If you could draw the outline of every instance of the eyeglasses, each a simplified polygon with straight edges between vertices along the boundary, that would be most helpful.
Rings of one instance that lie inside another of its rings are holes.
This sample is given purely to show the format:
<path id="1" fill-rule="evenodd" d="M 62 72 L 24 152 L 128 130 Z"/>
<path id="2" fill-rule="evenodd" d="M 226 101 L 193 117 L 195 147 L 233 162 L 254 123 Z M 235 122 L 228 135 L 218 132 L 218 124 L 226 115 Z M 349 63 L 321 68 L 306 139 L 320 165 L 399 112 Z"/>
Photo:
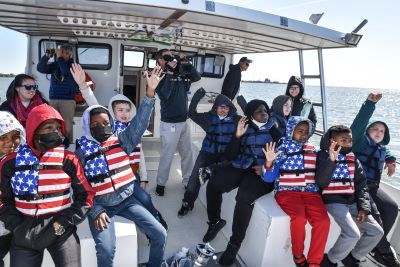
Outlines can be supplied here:
<path id="1" fill-rule="evenodd" d="M 246 62 L 245 65 L 248 66 L 249 66 L 249 63 Z"/>
<path id="2" fill-rule="evenodd" d="M 38 85 L 36 84 L 24 84 L 26 85 L 22 85 L 19 87 L 23 87 L 27 90 L 36 90 L 38 89 Z"/>

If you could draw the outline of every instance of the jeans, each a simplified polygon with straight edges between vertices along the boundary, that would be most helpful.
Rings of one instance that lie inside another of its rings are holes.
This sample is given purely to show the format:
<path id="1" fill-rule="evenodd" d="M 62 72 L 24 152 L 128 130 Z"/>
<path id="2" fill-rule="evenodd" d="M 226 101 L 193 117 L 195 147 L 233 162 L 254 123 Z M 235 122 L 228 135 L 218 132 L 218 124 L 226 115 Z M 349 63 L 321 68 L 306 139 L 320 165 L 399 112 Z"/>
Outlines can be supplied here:
<path id="1" fill-rule="evenodd" d="M 154 207 L 150 194 L 140 187 L 140 179 L 136 179 L 135 181 L 134 192 L 133 194 L 136 199 L 155 217 L 157 218 L 158 214 L 158 210 Z"/>
<path id="2" fill-rule="evenodd" d="M 107 228 L 102 231 L 96 229 L 94 225 L 94 221 L 91 216 L 87 217 L 91 231 L 96 244 L 97 259 L 98 267 L 109 267 L 113 266 L 113 261 L 116 247 L 115 224 L 115 216 L 117 215 L 135 222 L 138 228 L 148 236 L 150 240 L 150 252 L 148 264 L 149 267 L 160 267 L 163 259 L 167 233 L 163 227 L 147 209 L 136 199 L 133 194 L 118 205 L 112 206 L 104 206 L 104 208 L 111 221 Z"/>
<path id="3" fill-rule="evenodd" d="M 51 256 L 56 267 L 81 267 L 81 252 L 79 238 L 75 232 L 66 239 L 61 238 L 48 247 L 47 248 Z M 44 250 L 37 250 L 29 249 L 17 246 L 12 244 L 10 251 L 10 266 L 13 267 L 29 266 L 30 267 L 40 267 L 42 264 Z"/>
<path id="4" fill-rule="evenodd" d="M 371 215 L 367 216 L 366 220 L 362 223 L 357 222 L 356 219 L 358 215 L 358 210 L 356 202 L 350 205 L 338 203 L 334 203 L 325 205 L 327 209 L 341 229 L 340 235 L 333 246 L 328 253 L 329 259 L 331 262 L 336 263 L 344 258 L 351 252 L 353 257 L 359 260 L 367 255 L 376 245 L 380 240 L 383 235 L 383 230 Z"/>

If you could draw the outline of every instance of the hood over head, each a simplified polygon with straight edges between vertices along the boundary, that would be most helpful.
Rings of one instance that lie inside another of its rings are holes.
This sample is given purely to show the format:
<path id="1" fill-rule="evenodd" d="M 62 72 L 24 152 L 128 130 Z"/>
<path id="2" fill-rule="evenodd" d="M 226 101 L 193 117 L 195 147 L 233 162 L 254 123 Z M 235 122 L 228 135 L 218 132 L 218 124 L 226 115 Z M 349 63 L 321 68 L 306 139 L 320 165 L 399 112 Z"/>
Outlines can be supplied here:
<path id="1" fill-rule="evenodd" d="M 341 125 L 334 125 L 329 128 L 321 138 L 320 143 L 320 149 L 323 150 L 329 150 L 330 144 L 331 144 L 330 140 L 332 137 L 332 131 L 335 129 L 333 128 L 341 127 L 343 130 L 343 126 L 344 127 L 350 131 L 351 134 L 351 129 L 345 126 Z"/>
<path id="2" fill-rule="evenodd" d="M 372 125 L 376 123 L 382 123 L 380 124 L 384 125 L 385 129 L 384 137 L 381 143 L 379 144 L 384 145 L 388 145 L 390 141 L 390 135 L 389 128 L 385 122 L 381 121 L 371 121 L 368 125 L 366 129 L 366 135 L 369 136 L 368 133 L 369 127 L 370 129 Z"/>
<path id="3" fill-rule="evenodd" d="M 304 89 L 301 78 L 300 77 L 292 76 L 291 76 L 287 84 L 287 86 L 286 90 L 285 95 L 290 96 L 289 89 L 292 85 L 296 85 L 300 87 L 300 91 L 298 95 L 294 98 L 298 99 L 302 98 L 304 94 Z"/>
<path id="4" fill-rule="evenodd" d="M 287 100 L 291 98 L 290 96 L 286 95 L 279 95 L 273 100 L 271 110 L 273 112 L 279 114 L 283 116 L 285 116 L 283 113 L 283 106 L 287 101 Z M 293 102 L 292 103 L 293 105 Z"/>
<path id="5" fill-rule="evenodd" d="M 21 144 L 24 144 L 26 141 L 26 135 L 25 130 L 23 127 L 15 117 L 10 113 L 6 111 L 0 111 L 0 136 L 4 135 L 10 132 L 15 130 L 19 132 L 21 137 Z"/>
<path id="6" fill-rule="evenodd" d="M 99 143 L 92 135 L 90 129 L 90 113 L 93 109 L 97 108 L 101 108 L 105 110 L 109 117 L 111 127 L 114 128 L 114 120 L 109 111 L 106 107 L 99 105 L 93 105 L 89 107 L 83 112 L 82 119 L 82 127 L 83 135 L 87 138 L 96 142 Z"/>
<path id="7" fill-rule="evenodd" d="M 27 144 L 32 148 L 34 148 L 33 143 L 33 138 L 36 130 L 44 121 L 52 119 L 55 119 L 61 122 L 61 132 L 65 137 L 65 123 L 62 117 L 59 112 L 49 105 L 45 104 L 42 104 L 32 109 L 28 115 L 26 123 L 26 134 Z"/>
<path id="8" fill-rule="evenodd" d="M 302 122 L 307 122 L 309 125 L 309 131 L 308 140 L 314 133 L 315 129 L 314 125 L 311 120 L 308 119 L 303 117 L 297 116 L 293 116 L 289 118 L 286 127 L 286 139 L 295 141 L 292 139 L 294 130 L 297 125 Z"/>
<path id="9" fill-rule="evenodd" d="M 221 94 L 219 94 L 216 98 L 212 107 L 212 112 L 216 114 L 217 108 L 218 106 L 223 105 L 229 106 L 230 109 L 229 110 L 228 116 L 235 114 L 236 114 L 237 110 L 230 99 L 226 96 Z"/>
<path id="10" fill-rule="evenodd" d="M 252 116 L 254 112 L 259 106 L 263 105 L 267 108 L 266 109 L 269 117 L 270 115 L 270 110 L 268 105 L 265 101 L 257 99 L 254 99 L 247 103 L 246 107 L 245 108 L 244 114 L 249 118 L 247 119 L 251 119 Z"/>
<path id="11" fill-rule="evenodd" d="M 116 101 L 125 101 L 130 103 L 131 109 L 129 120 L 130 122 L 136 114 L 136 107 L 132 101 L 127 97 L 126 96 L 121 94 L 116 94 L 118 95 L 114 95 L 110 100 L 108 106 L 108 110 L 111 115 L 113 119 L 115 119 L 115 115 L 113 110 L 112 103 Z"/>

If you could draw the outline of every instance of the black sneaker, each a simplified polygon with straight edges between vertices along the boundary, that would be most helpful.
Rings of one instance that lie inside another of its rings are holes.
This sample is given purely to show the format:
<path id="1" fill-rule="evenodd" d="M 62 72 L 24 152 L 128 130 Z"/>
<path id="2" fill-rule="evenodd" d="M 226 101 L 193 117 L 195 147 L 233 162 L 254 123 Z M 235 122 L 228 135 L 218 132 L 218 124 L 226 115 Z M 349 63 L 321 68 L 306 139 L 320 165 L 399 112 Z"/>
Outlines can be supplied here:
<path id="1" fill-rule="evenodd" d="M 187 202 L 182 202 L 182 205 L 179 211 L 178 212 L 178 217 L 180 218 L 186 215 L 187 215 L 187 213 L 193 209 L 193 205 L 191 205 Z"/>
<path id="2" fill-rule="evenodd" d="M 302 256 L 294 256 L 293 259 L 296 266 L 297 267 L 308 267 L 308 263 L 304 255 L 300 255 Z"/>
<path id="3" fill-rule="evenodd" d="M 375 249 L 371 251 L 370 254 L 374 260 L 380 264 L 381 264 L 388 267 L 400 267 L 400 263 L 393 253 L 381 253 L 376 249 Z"/>
<path id="4" fill-rule="evenodd" d="M 350 254 L 345 257 L 347 258 L 345 258 L 341 261 L 345 267 L 360 267 L 361 265 L 361 264 L 360 260 L 357 260 L 357 259 L 353 257 L 351 253 L 348 253 Z"/>
<path id="5" fill-rule="evenodd" d="M 155 191 L 158 196 L 164 196 L 165 186 L 157 185 L 156 189 Z"/>
<path id="6" fill-rule="evenodd" d="M 206 243 L 207 243 L 213 240 L 221 229 L 226 225 L 226 221 L 222 219 L 221 218 L 218 222 L 211 224 L 213 223 L 208 222 L 209 226 L 207 231 L 204 237 L 203 238 L 203 242 Z"/>
<path id="7" fill-rule="evenodd" d="M 231 265 L 235 262 L 236 256 L 240 247 L 229 242 L 226 249 L 221 256 L 219 260 L 219 264 L 223 266 L 227 266 Z"/>
<path id="8" fill-rule="evenodd" d="M 324 256 L 323 260 L 321 264 L 321 267 L 336 267 L 339 265 L 336 263 L 331 262 L 327 254 L 324 254 Z"/>
<path id="9" fill-rule="evenodd" d="M 158 211 L 157 210 L 157 214 L 156 218 L 165 229 L 168 233 L 168 226 L 166 222 L 163 218 L 160 212 Z"/>
<path id="10" fill-rule="evenodd" d="M 203 185 L 209 180 L 212 175 L 212 172 L 210 168 L 206 167 L 202 168 L 199 168 L 199 180 L 201 185 Z"/>

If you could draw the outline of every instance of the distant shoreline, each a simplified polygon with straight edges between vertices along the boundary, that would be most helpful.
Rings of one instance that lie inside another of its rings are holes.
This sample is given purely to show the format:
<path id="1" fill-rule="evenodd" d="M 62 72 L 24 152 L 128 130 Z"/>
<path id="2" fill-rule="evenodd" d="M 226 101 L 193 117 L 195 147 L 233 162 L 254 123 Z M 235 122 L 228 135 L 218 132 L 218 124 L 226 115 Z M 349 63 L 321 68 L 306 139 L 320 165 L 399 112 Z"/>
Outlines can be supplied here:
<path id="1" fill-rule="evenodd" d="M 4 77 L 8 78 L 6 77 L 13 78 L 17 75 L 10 73 L 11 74 L 6 74 L 0 73 L 0 77 Z"/>
<path id="2" fill-rule="evenodd" d="M 244 80 L 241 82 L 246 83 L 260 83 L 275 84 L 288 84 L 286 83 L 275 81 L 266 81 L 256 80 L 258 81 L 252 80 Z"/>

